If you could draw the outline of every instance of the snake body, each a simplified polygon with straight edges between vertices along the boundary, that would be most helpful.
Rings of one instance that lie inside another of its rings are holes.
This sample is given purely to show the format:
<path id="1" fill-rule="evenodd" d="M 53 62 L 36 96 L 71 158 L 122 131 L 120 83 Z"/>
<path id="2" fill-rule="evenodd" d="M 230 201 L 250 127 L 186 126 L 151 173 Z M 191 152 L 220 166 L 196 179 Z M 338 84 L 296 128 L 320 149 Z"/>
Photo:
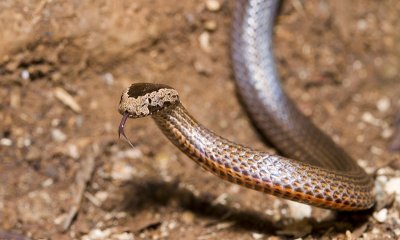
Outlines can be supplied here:
<path id="1" fill-rule="evenodd" d="M 118 111 L 124 115 L 119 132 L 123 134 L 123 127 L 128 117 L 135 118 L 151 115 L 159 127 L 171 142 L 205 169 L 231 182 L 253 189 L 285 198 L 325 208 L 347 211 L 352 211 L 368 209 L 374 204 L 373 185 L 371 177 L 350 157 L 296 108 L 292 101 L 288 98 L 281 87 L 274 61 L 272 50 L 272 31 L 278 0 L 236 0 L 233 22 L 231 53 L 238 90 L 252 117 L 260 129 L 276 147 L 290 158 L 258 151 L 240 145 L 220 137 L 197 122 L 180 103 L 177 91 L 166 85 L 142 83 L 134 84 L 123 92 Z"/>

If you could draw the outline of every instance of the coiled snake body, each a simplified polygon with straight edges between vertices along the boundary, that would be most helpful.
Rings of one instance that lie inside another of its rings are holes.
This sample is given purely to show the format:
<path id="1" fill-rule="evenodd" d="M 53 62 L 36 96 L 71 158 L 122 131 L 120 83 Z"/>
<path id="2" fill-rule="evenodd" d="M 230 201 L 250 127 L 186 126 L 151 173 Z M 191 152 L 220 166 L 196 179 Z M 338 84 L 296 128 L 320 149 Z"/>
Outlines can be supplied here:
<path id="1" fill-rule="evenodd" d="M 166 85 L 142 83 L 134 84 L 123 92 L 118 111 L 124 115 L 119 130 L 124 136 L 123 128 L 127 117 L 135 118 L 151 115 L 159 127 L 168 138 L 172 142 L 186 154 L 205 169 L 229 181 L 253 189 L 285 198 L 325 208 L 347 211 L 369 209 L 374 203 L 372 178 L 327 136 L 316 127 L 300 112 L 282 90 L 274 63 L 272 48 L 272 29 L 278 1 L 274 0 L 236 0 L 233 22 L 231 50 L 235 75 L 238 89 L 252 117 L 260 129 L 280 151 L 284 152 L 288 158 L 257 151 L 237 144 L 220 137 L 197 122 L 185 109 L 180 102 L 177 91 Z"/>

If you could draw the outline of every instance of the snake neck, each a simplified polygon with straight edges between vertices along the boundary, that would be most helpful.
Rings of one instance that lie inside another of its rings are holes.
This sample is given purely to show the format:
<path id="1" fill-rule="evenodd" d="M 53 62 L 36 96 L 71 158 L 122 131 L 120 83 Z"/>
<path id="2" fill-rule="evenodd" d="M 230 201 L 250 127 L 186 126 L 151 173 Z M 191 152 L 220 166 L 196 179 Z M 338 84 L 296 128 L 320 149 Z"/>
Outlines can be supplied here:
<path id="1" fill-rule="evenodd" d="M 180 103 L 164 110 L 152 115 L 153 118 L 158 126 L 172 143 L 186 153 L 187 153 L 189 149 L 190 157 L 197 159 L 201 156 L 204 157 L 215 157 L 215 155 L 210 152 L 210 149 L 215 149 L 215 146 L 221 146 L 223 139 L 204 127 L 194 119 Z"/>
<path id="2" fill-rule="evenodd" d="M 240 172 L 246 164 L 254 158 L 260 159 L 269 154 L 257 152 L 249 148 L 239 145 L 219 136 L 206 128 L 196 121 L 187 111 L 180 103 L 152 116 L 158 126 L 169 140 L 187 155 L 205 169 L 223 177 L 229 178 L 224 171 L 219 170 L 229 168 L 234 172 Z M 232 179 L 227 179 L 234 182 Z"/>

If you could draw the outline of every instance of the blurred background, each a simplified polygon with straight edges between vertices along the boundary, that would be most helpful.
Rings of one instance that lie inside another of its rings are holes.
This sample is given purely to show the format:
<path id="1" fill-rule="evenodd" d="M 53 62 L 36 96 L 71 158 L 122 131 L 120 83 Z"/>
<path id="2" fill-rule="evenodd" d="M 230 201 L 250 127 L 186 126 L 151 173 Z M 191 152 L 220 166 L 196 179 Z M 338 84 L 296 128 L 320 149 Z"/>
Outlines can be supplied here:
<path id="1" fill-rule="evenodd" d="M 400 1 L 288 0 L 282 2 L 275 30 L 275 49 L 279 71 L 286 90 L 302 111 L 344 148 L 370 173 L 383 166 L 377 173 L 376 184 L 379 191 L 380 204 L 372 214 L 353 217 L 290 202 L 230 184 L 204 171 L 167 141 L 150 118 L 128 121 L 126 132 L 136 148 L 117 138 L 117 128 L 121 117 L 116 110 L 122 90 L 135 82 L 154 82 L 168 84 L 177 89 L 185 106 L 193 116 L 210 129 L 231 140 L 260 150 L 271 151 L 252 125 L 237 97 L 229 57 L 231 13 L 234 1 L 213 0 L 180 1 L 176 2 L 157 0 L 80 1 L 50 0 L 1 0 L 0 8 L 0 239 L 271 239 L 302 237 L 306 239 L 395 238 L 399 237 L 400 176 L 399 167 L 400 132 L 396 130 L 400 122 L 400 79 Z"/>

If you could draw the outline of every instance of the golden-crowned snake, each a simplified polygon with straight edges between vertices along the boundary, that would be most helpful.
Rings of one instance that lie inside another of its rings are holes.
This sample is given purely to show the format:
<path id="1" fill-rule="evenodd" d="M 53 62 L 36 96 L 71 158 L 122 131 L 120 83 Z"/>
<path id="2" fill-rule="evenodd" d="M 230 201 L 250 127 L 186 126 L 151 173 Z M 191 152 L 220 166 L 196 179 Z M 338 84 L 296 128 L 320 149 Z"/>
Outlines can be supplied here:
<path id="1" fill-rule="evenodd" d="M 167 85 L 143 83 L 134 84 L 123 92 L 119 106 L 119 112 L 124 116 L 120 124 L 119 133 L 124 135 L 123 128 L 128 117 L 135 118 L 151 115 L 168 139 L 202 167 L 224 179 L 243 186 L 274 195 L 320 207 L 346 211 L 351 211 L 368 209 L 374 204 L 373 183 L 372 178 L 345 152 L 298 110 L 282 89 L 275 65 L 272 50 L 272 33 L 274 20 L 278 4 L 277 0 L 236 0 L 233 20 L 231 53 L 237 88 L 251 116 L 264 135 L 289 158 L 273 155 L 236 144 L 217 135 L 200 124 L 187 112 L 180 102 L 177 91 Z"/>

